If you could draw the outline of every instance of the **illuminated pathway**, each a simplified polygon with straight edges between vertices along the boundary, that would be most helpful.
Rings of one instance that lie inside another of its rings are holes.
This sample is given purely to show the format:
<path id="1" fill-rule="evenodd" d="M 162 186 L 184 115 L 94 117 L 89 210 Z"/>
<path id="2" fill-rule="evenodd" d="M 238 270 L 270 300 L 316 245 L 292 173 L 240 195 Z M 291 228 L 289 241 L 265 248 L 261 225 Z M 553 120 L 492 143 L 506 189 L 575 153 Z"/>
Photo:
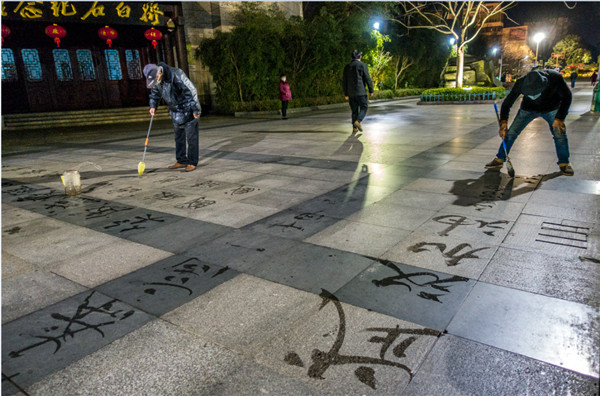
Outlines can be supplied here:
<path id="1" fill-rule="evenodd" d="M 537 120 L 520 136 L 510 155 L 518 177 L 511 179 L 502 171 L 486 171 L 482 166 L 493 158 L 499 143 L 493 105 L 417 106 L 414 99 L 373 103 L 361 134 L 350 134 L 349 109 L 305 114 L 287 119 L 201 121 L 199 169 L 190 173 L 164 169 L 174 161 L 173 137 L 168 126 L 152 132 L 144 176 L 136 175 L 146 132 L 143 127 L 118 135 L 93 135 L 2 155 L 2 394 L 26 394 L 321 395 L 409 395 L 598 394 L 600 347 L 600 120 L 589 113 L 590 87 L 576 89 L 567 126 L 575 177 L 559 175 L 553 142 L 544 122 Z M 101 171 L 88 164 L 81 167 L 84 195 L 66 198 L 58 175 L 86 161 L 102 166 Z"/>

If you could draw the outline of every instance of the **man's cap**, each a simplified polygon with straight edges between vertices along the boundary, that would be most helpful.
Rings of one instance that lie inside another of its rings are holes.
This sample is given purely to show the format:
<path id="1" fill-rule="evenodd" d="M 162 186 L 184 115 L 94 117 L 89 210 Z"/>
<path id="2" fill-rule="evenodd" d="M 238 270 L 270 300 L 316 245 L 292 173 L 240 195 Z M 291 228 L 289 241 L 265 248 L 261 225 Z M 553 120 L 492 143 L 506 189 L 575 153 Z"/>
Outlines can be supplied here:
<path id="1" fill-rule="evenodd" d="M 360 51 L 358 50 L 354 50 L 352 53 L 352 59 L 357 59 L 361 57 L 362 55 Z"/>
<path id="2" fill-rule="evenodd" d="M 143 73 L 146 78 L 147 86 L 147 88 L 153 88 L 157 83 L 157 76 L 160 69 L 160 67 L 155 64 L 148 64 L 144 66 Z"/>
<path id="3" fill-rule="evenodd" d="M 525 75 L 523 84 L 522 89 L 522 93 L 525 95 L 536 95 L 541 93 L 545 88 L 547 84 L 548 79 L 537 71 L 531 71 Z"/>

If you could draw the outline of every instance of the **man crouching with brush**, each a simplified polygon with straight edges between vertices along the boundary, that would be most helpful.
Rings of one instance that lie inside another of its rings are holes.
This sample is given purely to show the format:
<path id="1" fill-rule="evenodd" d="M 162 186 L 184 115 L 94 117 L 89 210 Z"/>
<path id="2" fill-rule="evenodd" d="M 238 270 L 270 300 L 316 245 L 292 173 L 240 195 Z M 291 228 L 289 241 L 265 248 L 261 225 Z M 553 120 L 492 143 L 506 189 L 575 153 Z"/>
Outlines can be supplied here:
<path id="1" fill-rule="evenodd" d="M 162 62 L 157 64 L 147 64 L 143 70 L 147 83 L 147 87 L 152 89 L 150 93 L 150 114 L 153 116 L 161 98 L 167 103 L 174 127 L 176 158 L 176 163 L 167 168 L 173 169 L 184 168 L 188 172 L 195 170 L 199 159 L 198 123 L 197 119 L 201 112 L 201 108 L 195 87 L 182 70 L 177 68 L 171 67 Z"/>
<path id="2" fill-rule="evenodd" d="M 517 138 L 527 125 L 540 116 L 549 124 L 554 140 L 558 160 L 558 164 L 562 174 L 572 176 L 574 172 L 569 160 L 569 148 L 564 120 L 568 113 L 572 98 L 571 91 L 565 82 L 561 74 L 552 70 L 538 70 L 529 72 L 523 77 L 517 80 L 513 88 L 502 104 L 500 115 L 500 125 L 499 134 L 506 146 L 506 153 L 502 143 L 495 158 L 484 167 L 489 168 L 501 168 L 506 160 L 506 156 Z M 524 96 L 520 108 L 510 127 L 506 128 L 510 109 L 520 94 Z"/>

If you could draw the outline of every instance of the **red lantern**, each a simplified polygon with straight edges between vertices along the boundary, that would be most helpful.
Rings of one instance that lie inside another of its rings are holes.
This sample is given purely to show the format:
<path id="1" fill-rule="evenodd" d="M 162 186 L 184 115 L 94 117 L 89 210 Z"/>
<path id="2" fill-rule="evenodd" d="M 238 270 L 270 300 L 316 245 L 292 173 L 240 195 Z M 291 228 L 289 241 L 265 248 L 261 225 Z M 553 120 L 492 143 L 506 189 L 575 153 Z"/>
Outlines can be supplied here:
<path id="1" fill-rule="evenodd" d="M 66 29 L 56 24 L 52 24 L 54 25 L 50 25 L 45 28 L 45 34 L 52 38 L 53 38 L 57 45 L 57 47 L 60 47 L 60 38 L 64 38 L 66 35 Z"/>
<path id="2" fill-rule="evenodd" d="M 1 28 L 1 44 L 3 45 L 4 38 L 9 36 L 11 33 L 11 31 L 8 26 L 4 25 L 2 25 Z"/>
<path id="3" fill-rule="evenodd" d="M 155 50 L 157 46 L 157 40 L 161 40 L 163 36 L 161 32 L 155 28 L 151 28 L 147 30 L 146 31 L 144 35 L 147 40 L 151 40 L 154 47 Z"/>
<path id="4" fill-rule="evenodd" d="M 98 30 L 98 34 L 101 39 L 106 39 L 106 41 L 107 45 L 108 45 L 110 49 L 112 45 L 112 40 L 117 38 L 117 32 L 115 29 L 108 26 L 104 26 L 106 27 L 101 28 Z"/>

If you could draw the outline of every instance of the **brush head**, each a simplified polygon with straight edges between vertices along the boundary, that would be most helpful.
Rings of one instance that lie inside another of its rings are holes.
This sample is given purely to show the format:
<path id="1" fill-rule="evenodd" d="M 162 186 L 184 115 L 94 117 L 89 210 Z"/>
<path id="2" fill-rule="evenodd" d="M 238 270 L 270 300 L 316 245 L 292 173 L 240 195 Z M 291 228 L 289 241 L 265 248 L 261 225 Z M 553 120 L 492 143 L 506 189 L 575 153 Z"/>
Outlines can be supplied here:
<path id="1" fill-rule="evenodd" d="M 507 169 L 508 175 L 512 178 L 514 178 L 515 174 L 514 168 L 510 162 L 507 162 Z"/>
<path id="2" fill-rule="evenodd" d="M 143 162 L 139 162 L 138 167 L 138 174 L 141 176 L 143 173 L 145 169 L 145 163 Z"/>

